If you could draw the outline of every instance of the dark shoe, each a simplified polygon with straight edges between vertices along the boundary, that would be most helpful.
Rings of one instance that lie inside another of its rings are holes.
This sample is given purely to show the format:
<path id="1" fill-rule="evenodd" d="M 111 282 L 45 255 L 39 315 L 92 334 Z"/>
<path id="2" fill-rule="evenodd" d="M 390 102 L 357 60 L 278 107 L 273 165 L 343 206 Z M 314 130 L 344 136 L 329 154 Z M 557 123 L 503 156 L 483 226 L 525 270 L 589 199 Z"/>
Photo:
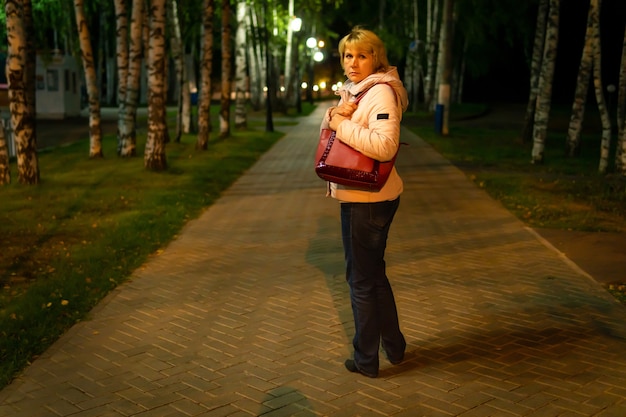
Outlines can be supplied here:
<path id="1" fill-rule="evenodd" d="M 390 358 L 388 358 L 389 362 L 393 365 L 400 365 L 404 360 L 404 355 L 403 357 L 399 359 L 395 359 L 393 360 Z"/>
<path id="2" fill-rule="evenodd" d="M 386 351 L 383 350 L 385 356 L 389 362 L 393 365 L 397 365 L 402 364 L 405 359 L 405 357 L 404 352 L 400 358 L 397 358 L 399 359 L 389 357 L 389 356 Z"/>
<path id="3" fill-rule="evenodd" d="M 370 374 L 365 372 L 358 368 L 354 360 L 351 359 L 347 359 L 344 364 L 347 370 L 354 373 L 359 373 L 368 377 L 372 378 L 376 378 L 378 376 L 375 374 Z"/>
<path id="4" fill-rule="evenodd" d="M 401 357 L 399 358 L 391 358 L 388 354 L 385 348 L 384 343 L 382 343 L 382 348 L 385 356 L 389 362 L 393 365 L 398 365 L 402 363 L 404 361 L 405 357 L 404 352 L 403 352 Z"/>

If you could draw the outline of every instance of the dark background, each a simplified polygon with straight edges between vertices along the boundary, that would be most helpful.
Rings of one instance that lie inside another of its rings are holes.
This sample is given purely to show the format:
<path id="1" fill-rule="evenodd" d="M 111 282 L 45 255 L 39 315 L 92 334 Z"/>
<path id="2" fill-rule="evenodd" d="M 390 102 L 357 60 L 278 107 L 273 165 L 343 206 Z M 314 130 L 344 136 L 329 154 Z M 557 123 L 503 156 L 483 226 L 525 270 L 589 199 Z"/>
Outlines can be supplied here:
<path id="1" fill-rule="evenodd" d="M 536 21 L 537 5 L 528 8 L 528 14 L 517 17 L 525 33 L 518 33 L 513 44 L 509 43 L 504 35 L 508 28 L 501 28 L 501 33 L 488 36 L 486 44 L 474 46 L 475 50 L 468 52 L 466 59 L 475 61 L 467 64 L 464 81 L 463 102 L 527 102 L 529 93 L 530 66 Z M 561 0 L 560 16 L 559 43 L 554 76 L 552 98 L 553 103 L 571 103 L 576 87 L 576 80 L 582 52 L 586 29 L 589 0 Z M 611 84 L 618 85 L 620 65 L 626 20 L 626 0 L 601 0 L 602 73 L 604 86 Z M 375 30 L 367 21 L 377 15 L 370 4 L 357 4 L 347 1 L 345 8 L 352 11 L 352 15 L 366 16 L 364 20 L 352 20 L 349 24 L 346 17 L 340 17 L 330 26 L 341 37 L 349 32 L 353 24 L 360 24 Z M 339 67 L 338 57 L 330 57 L 325 65 Z M 398 66 L 402 74 L 402 61 L 394 60 L 390 58 L 391 64 Z M 336 56 L 336 48 L 339 39 L 333 39 L 330 43 Z M 458 19 L 464 19 L 461 14 Z M 592 88 L 589 94 L 593 96 Z M 457 55 L 454 59 L 461 58 Z"/>
<path id="2" fill-rule="evenodd" d="M 492 60 L 489 73 L 477 78 L 467 73 L 463 99 L 469 101 L 506 101 L 523 102 L 528 100 L 530 59 L 532 52 L 532 39 L 528 39 L 529 47 L 525 49 L 523 45 L 513 47 L 500 43 L 498 47 L 499 55 Z M 552 95 L 554 103 L 571 103 L 573 99 L 586 29 L 589 0 L 566 0 L 561 2 L 559 40 Z M 618 85 L 622 49 L 626 19 L 626 0 L 603 0 L 601 12 L 602 74 L 604 87 L 610 84 Z M 535 21 L 528 22 L 534 31 Z M 494 38 L 494 43 L 502 42 Z"/>

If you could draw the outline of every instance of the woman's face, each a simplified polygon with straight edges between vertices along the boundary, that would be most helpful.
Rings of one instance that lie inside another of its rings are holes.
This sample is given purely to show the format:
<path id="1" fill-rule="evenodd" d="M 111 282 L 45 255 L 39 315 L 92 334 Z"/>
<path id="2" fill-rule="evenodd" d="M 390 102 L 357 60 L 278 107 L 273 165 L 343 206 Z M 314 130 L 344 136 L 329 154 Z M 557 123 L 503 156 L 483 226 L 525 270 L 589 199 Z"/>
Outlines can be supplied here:
<path id="1" fill-rule="evenodd" d="M 344 72 L 348 79 L 354 83 L 358 83 L 368 76 L 374 73 L 374 60 L 372 54 L 354 46 L 352 47 L 347 47 L 344 51 L 344 55 L 343 62 Z"/>

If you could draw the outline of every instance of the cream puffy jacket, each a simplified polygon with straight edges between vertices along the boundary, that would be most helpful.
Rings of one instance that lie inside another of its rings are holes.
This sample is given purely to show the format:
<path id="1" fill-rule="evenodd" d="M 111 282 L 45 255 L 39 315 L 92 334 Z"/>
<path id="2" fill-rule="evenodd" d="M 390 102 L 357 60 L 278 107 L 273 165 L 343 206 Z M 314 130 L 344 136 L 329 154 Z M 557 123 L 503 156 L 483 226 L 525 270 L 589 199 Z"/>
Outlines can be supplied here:
<path id="1" fill-rule="evenodd" d="M 407 93 L 400 79 L 396 67 L 391 67 L 387 72 L 373 74 L 356 84 L 348 81 L 336 94 L 340 96 L 339 104 L 348 101 L 354 101 L 358 95 L 367 92 L 361 99 L 350 120 L 345 120 L 341 122 L 337 130 L 337 138 L 362 153 L 377 160 L 384 161 L 392 159 L 398 149 L 400 141 L 400 124 L 403 112 L 407 109 L 408 103 Z M 380 191 L 366 191 L 343 186 L 328 182 L 328 195 L 342 202 L 376 202 L 394 200 L 403 192 L 403 183 L 394 166 L 387 182 Z M 331 108 L 325 114 L 321 128 L 328 128 L 329 115 Z"/>

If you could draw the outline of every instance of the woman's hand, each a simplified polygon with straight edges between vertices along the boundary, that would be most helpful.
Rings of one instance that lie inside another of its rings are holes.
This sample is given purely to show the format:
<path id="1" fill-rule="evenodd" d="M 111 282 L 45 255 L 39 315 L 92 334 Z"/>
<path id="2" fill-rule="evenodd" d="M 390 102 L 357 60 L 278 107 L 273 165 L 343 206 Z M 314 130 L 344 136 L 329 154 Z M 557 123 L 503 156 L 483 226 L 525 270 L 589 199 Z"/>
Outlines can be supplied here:
<path id="1" fill-rule="evenodd" d="M 350 119 L 357 107 L 357 105 L 353 103 L 343 103 L 338 106 L 331 109 L 330 113 L 329 128 L 336 131 L 340 123 L 346 119 Z"/>
<path id="2" fill-rule="evenodd" d="M 339 124 L 343 121 L 349 119 L 339 114 L 336 114 L 338 115 L 333 116 L 329 122 L 329 128 L 334 131 L 337 131 Z"/>
<path id="3" fill-rule="evenodd" d="M 330 114 L 331 118 L 336 115 L 340 115 L 345 117 L 346 118 L 350 118 L 351 116 L 357 108 L 357 104 L 348 102 L 347 103 L 343 103 L 337 107 L 333 107 Z"/>

